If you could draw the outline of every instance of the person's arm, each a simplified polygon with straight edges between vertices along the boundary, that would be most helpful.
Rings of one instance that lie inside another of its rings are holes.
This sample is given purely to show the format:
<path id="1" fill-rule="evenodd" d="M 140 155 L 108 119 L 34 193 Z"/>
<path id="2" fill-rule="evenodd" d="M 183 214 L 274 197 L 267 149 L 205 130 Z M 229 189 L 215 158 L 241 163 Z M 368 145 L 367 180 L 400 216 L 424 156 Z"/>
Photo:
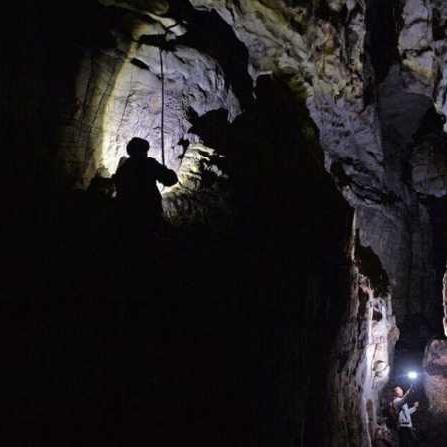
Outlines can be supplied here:
<path id="1" fill-rule="evenodd" d="M 412 391 L 413 391 L 412 384 L 409 389 L 407 391 L 403 396 L 401 399 L 400 403 L 399 401 L 400 406 L 404 405 L 408 400 Z"/>
<path id="2" fill-rule="evenodd" d="M 178 181 L 178 178 L 176 174 L 173 170 L 167 168 L 159 163 L 155 160 L 154 159 L 154 164 L 156 168 L 156 179 L 161 183 L 166 186 L 171 186 L 175 185 Z"/>
<path id="3" fill-rule="evenodd" d="M 395 398 L 393 401 L 393 405 L 395 409 L 399 412 L 400 412 L 404 404 L 406 404 L 410 396 L 410 394 L 412 390 L 412 388 L 411 388 L 407 390 L 407 392 L 401 397 Z"/>
<path id="4" fill-rule="evenodd" d="M 395 410 L 399 413 L 402 408 L 402 407 L 405 403 L 404 397 L 400 397 L 402 398 L 395 398 L 393 401 L 393 406 Z"/>
<path id="5" fill-rule="evenodd" d="M 410 408 L 409 409 L 409 414 L 412 414 L 416 412 L 419 406 L 419 402 L 415 402 L 414 406 Z"/>

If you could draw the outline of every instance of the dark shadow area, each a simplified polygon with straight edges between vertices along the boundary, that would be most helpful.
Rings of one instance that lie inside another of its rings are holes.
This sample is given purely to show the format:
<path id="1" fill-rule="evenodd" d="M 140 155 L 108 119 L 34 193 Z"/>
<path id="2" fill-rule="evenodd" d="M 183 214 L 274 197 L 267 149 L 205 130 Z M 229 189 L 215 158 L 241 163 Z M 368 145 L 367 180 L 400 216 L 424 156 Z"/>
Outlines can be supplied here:
<path id="1" fill-rule="evenodd" d="M 367 28 L 366 49 L 372 64 L 375 74 L 377 84 L 381 83 L 386 77 L 391 66 L 399 61 L 398 40 L 401 25 L 398 21 L 401 16 L 400 11 L 402 7 L 398 0 L 367 0 L 367 7 L 366 22 Z"/>
<path id="2" fill-rule="evenodd" d="M 109 48 L 112 40 L 107 30 L 111 21 L 116 19 L 112 9 L 104 8 L 96 2 L 81 0 L 70 8 L 69 21 L 63 8 L 48 4 L 39 4 L 26 0 L 20 4 L 9 4 L 5 12 L 8 17 L 0 31 L 0 37 L 3 43 L 0 51 L 5 62 L 0 69 L 1 85 L 0 89 L 2 98 L 0 107 L 1 125 L 1 146 L 3 151 L 2 174 L 0 178 L 0 197 L 3 231 L 1 237 L 3 255 L 10 267 L 20 270 L 25 268 L 26 258 L 24 254 L 31 250 L 44 251 L 46 246 L 40 244 L 45 238 L 38 232 L 53 225 L 57 215 L 58 202 L 65 199 L 59 195 L 74 179 L 64 176 L 60 158 L 61 151 L 65 149 L 60 144 L 61 133 L 77 109 L 86 105 L 77 103 L 76 92 L 76 80 L 87 48 L 95 57 L 99 51 Z"/>
<path id="3" fill-rule="evenodd" d="M 431 280 L 435 284 L 433 297 L 425 297 L 426 302 L 423 315 L 419 314 L 409 315 L 405 322 L 400 326 L 401 336 L 396 348 L 396 358 L 398 363 L 405 362 L 408 356 L 411 362 L 421 363 L 426 344 L 433 336 L 439 336 L 443 333 L 442 320 L 443 310 L 442 306 L 443 286 L 443 279 L 445 271 L 447 246 L 447 200 L 443 197 L 436 197 L 436 188 L 431 191 L 428 185 L 425 192 L 434 194 L 432 195 L 419 193 L 419 199 L 428 212 L 430 221 L 432 238 L 432 250 L 430 262 L 431 267 Z M 446 163 L 445 153 L 446 139 L 443 131 L 444 119 L 436 111 L 434 107 L 430 107 L 423 116 L 417 130 L 414 134 L 412 142 L 408 149 L 411 154 L 424 149 L 424 144 L 428 143 L 433 151 L 431 155 L 435 161 L 427 160 L 428 164 L 433 163 L 440 168 L 440 174 Z M 406 170 L 408 171 L 405 175 L 411 180 L 413 164 L 407 163 Z"/>
<path id="4" fill-rule="evenodd" d="M 282 82 L 268 77 L 258 80 L 257 101 L 231 125 L 210 133 L 227 157 L 233 181 L 232 199 L 236 217 L 225 234 L 215 234 L 212 227 L 168 228 L 159 236 L 136 231 L 129 240 L 117 230 L 116 207 L 106 183 L 98 177 L 89 191 L 65 191 L 54 162 L 63 101 L 71 101 L 78 58 L 69 53 L 60 37 L 63 23 L 39 15 L 42 8 L 33 4 L 31 16 L 15 15 L 27 25 L 16 49 L 6 54 L 9 98 L 9 121 L 2 121 L 9 133 L 1 144 L 11 150 L 3 189 L 5 218 L 2 234 L 2 268 L 0 336 L 3 360 L 1 388 L 5 445 L 139 445 L 146 442 L 156 445 L 236 446 L 323 445 L 329 434 L 320 420 L 326 409 L 328 359 L 349 297 L 349 267 L 346 254 L 352 214 L 322 166 L 313 128 L 303 107 L 297 107 Z M 67 28 L 64 35 L 72 35 L 81 24 L 91 23 L 86 10 L 73 15 L 76 24 Z M 29 97 L 40 107 L 21 120 L 18 111 L 29 107 Z M 217 24 L 211 20 L 202 28 L 204 45 L 208 45 L 206 29 Z"/>
<path id="5" fill-rule="evenodd" d="M 443 281 L 447 259 L 447 198 L 437 198 L 433 197 L 427 199 L 426 203 L 430 216 L 433 234 L 433 267 L 434 265 L 433 279 L 436 285 L 436 293 L 441 298 L 433 304 L 433 313 L 440 316 L 443 315 L 442 301 L 443 291 Z M 442 319 L 440 318 L 432 322 L 432 335 L 438 335 L 443 332 Z"/>
<path id="6" fill-rule="evenodd" d="M 228 111 L 221 109 L 210 111 L 199 117 L 197 113 L 192 109 L 190 109 L 188 118 L 192 125 L 188 132 L 199 136 L 205 145 L 209 147 L 216 148 L 223 152 L 228 148 L 229 142 L 228 140 L 229 136 L 229 132 Z"/>
<path id="7" fill-rule="evenodd" d="M 370 247 L 364 247 L 360 242 L 358 231 L 357 230 L 356 239 L 356 251 L 358 259 L 359 272 L 369 278 L 378 297 L 386 297 L 390 290 L 390 285 L 388 276 L 386 272 L 383 268 L 380 260 Z"/>
<path id="8" fill-rule="evenodd" d="M 213 111 L 195 119 L 192 131 L 200 136 L 208 144 L 227 156 L 232 185 L 233 204 L 237 212 L 236 224 L 237 246 L 229 245 L 238 256 L 228 263 L 244 274 L 237 281 L 242 287 L 249 286 L 243 293 L 247 313 L 252 315 L 250 322 L 256 326 L 253 336 L 258 340 L 250 342 L 250 359 L 259 366 L 245 377 L 255 400 L 257 442 L 261 445 L 278 445 L 303 442 L 307 445 L 323 443 L 328 434 L 317 416 L 326 410 L 327 376 L 329 357 L 349 296 L 347 249 L 351 212 L 335 190 L 334 183 L 324 170 L 321 151 L 317 143 L 318 134 L 304 107 L 299 105 L 281 80 L 266 76 L 257 79 L 256 102 L 229 126 L 225 111 Z M 242 333 L 248 330 L 242 322 Z M 232 296 L 241 296 L 235 291 Z"/>
<path id="9" fill-rule="evenodd" d="M 244 44 L 238 40 L 232 28 L 219 16 L 217 12 L 199 11 L 193 8 L 188 1 L 172 2 L 170 13 L 180 21 L 185 20 L 188 24 L 188 32 L 176 40 L 176 45 L 181 45 L 195 48 L 201 52 L 210 56 L 217 60 L 221 66 L 225 74 L 225 78 L 232 87 L 237 98 L 239 99 L 242 109 L 246 109 L 253 102 L 252 91 L 252 80 L 248 73 L 248 51 Z"/>

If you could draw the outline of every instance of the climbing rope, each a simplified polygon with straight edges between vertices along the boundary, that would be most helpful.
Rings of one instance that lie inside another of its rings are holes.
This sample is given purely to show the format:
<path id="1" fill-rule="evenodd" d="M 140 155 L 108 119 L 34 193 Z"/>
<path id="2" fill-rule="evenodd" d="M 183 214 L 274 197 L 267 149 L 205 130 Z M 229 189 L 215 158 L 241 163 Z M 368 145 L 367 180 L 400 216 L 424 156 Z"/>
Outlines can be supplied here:
<path id="1" fill-rule="evenodd" d="M 164 119 L 165 97 L 165 82 L 164 75 L 163 52 L 163 46 L 167 46 L 165 47 L 168 48 L 167 41 L 166 41 L 168 33 L 171 29 L 179 25 L 182 22 L 177 22 L 165 28 L 165 32 L 164 39 L 165 37 L 165 42 L 159 46 L 160 69 L 161 85 L 161 147 L 162 163 L 165 167 L 165 153 L 164 132 Z"/>
<path id="2" fill-rule="evenodd" d="M 164 134 L 164 112 L 165 92 L 164 77 L 163 54 L 162 55 L 163 50 L 161 46 L 159 48 L 160 65 L 161 85 L 161 147 L 162 163 L 165 167 L 165 155 Z"/>

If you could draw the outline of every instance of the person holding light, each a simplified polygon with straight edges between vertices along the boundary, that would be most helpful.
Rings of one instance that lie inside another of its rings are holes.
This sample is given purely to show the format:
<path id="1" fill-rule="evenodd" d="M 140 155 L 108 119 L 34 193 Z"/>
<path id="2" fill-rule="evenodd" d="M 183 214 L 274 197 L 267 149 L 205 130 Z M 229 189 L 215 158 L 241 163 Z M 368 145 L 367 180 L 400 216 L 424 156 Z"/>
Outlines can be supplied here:
<path id="1" fill-rule="evenodd" d="M 412 420 L 412 416 L 417 410 L 419 406 L 419 402 L 415 402 L 411 408 L 408 404 L 409 397 L 413 387 L 410 387 L 405 394 L 403 390 L 400 386 L 396 386 L 393 391 L 393 399 L 392 404 L 394 411 L 397 416 L 397 424 L 399 439 L 399 447 L 416 447 L 418 444 L 414 433 L 414 429 Z"/>

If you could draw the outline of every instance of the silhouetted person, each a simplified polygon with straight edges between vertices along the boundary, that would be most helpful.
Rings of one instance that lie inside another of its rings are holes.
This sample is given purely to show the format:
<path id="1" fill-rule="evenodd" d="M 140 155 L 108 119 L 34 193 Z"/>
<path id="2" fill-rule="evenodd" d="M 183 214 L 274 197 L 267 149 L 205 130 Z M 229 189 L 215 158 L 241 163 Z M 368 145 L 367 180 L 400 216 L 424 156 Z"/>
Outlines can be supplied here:
<path id="1" fill-rule="evenodd" d="M 162 202 L 161 195 L 156 184 L 157 181 L 166 186 L 172 186 L 178 182 L 178 178 L 174 171 L 167 168 L 151 157 L 147 156 L 150 146 L 148 141 L 135 137 L 130 140 L 127 146 L 127 152 L 130 157 L 120 164 L 113 178 L 116 186 L 118 207 L 121 214 L 121 218 L 138 228 L 149 226 L 156 230 L 162 221 Z"/>

